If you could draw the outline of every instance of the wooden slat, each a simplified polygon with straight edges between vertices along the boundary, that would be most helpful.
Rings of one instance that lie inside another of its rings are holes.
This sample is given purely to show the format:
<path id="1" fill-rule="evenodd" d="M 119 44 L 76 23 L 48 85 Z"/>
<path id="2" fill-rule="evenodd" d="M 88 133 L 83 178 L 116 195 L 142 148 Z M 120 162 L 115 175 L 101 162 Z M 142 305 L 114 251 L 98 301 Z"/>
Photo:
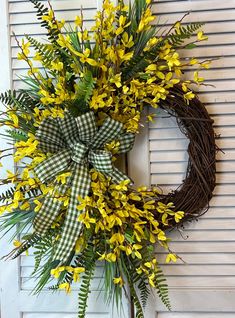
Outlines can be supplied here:
<path id="1" fill-rule="evenodd" d="M 168 128 L 156 129 L 150 129 L 150 140 L 154 139 L 157 140 L 162 139 L 166 140 L 174 138 L 175 139 L 180 139 L 184 138 L 184 136 L 178 128 L 177 126 L 176 128 L 166 129 Z M 235 127 L 226 126 L 224 127 L 216 127 L 215 130 L 215 134 L 219 137 L 215 138 L 217 139 L 221 137 L 225 138 L 226 137 L 235 137 Z M 218 108 L 223 111 L 223 107 L 216 107 L 214 111 L 215 113 Z M 231 109 L 231 114 L 234 115 L 234 109 Z M 229 115 L 229 110 L 225 113 Z M 233 107 L 230 108 L 234 108 L 234 105 Z"/>
<path id="2" fill-rule="evenodd" d="M 188 275 L 195 276 L 231 276 L 235 275 L 235 266 L 233 265 L 205 265 L 201 266 L 188 264 L 184 265 L 178 265 L 177 263 L 173 265 L 163 265 L 162 268 L 164 272 L 165 275 L 169 275 L 168 278 L 173 272 L 175 276 L 190 276 Z"/>
<path id="3" fill-rule="evenodd" d="M 29 291 L 35 288 L 36 282 L 28 276 L 29 277 L 22 278 L 21 281 L 21 289 L 23 290 L 27 290 Z M 91 291 L 96 291 L 101 290 L 99 291 L 104 290 L 99 287 L 103 286 L 99 283 L 101 283 L 101 279 L 99 278 L 93 278 L 91 284 Z M 81 285 L 81 283 L 77 283 L 77 284 L 73 286 L 75 287 L 72 289 L 78 291 Z M 53 285 L 54 284 L 56 284 L 56 281 L 50 283 L 45 286 L 45 290 L 46 292 L 46 288 Z"/>
<path id="4" fill-rule="evenodd" d="M 20 24 L 25 24 L 23 25 L 32 24 L 40 24 L 40 21 L 37 20 L 36 13 L 35 15 L 31 13 L 32 12 L 26 13 L 22 12 L 21 14 L 10 15 L 10 20 L 9 22 L 12 26 Z M 56 17 L 59 20 L 64 19 L 67 21 L 74 21 L 75 16 L 79 14 L 79 9 L 75 11 L 77 12 L 72 11 L 68 11 L 60 12 L 62 11 L 57 12 Z M 85 6 L 83 9 L 83 15 L 85 20 L 92 19 L 90 20 L 94 19 L 95 13 L 96 13 L 96 9 L 85 9 Z"/>
<path id="5" fill-rule="evenodd" d="M 46 32 L 45 28 L 43 28 L 39 25 L 41 24 L 32 24 L 28 30 L 25 30 L 25 26 L 21 24 L 16 24 L 18 25 L 11 26 L 10 31 L 11 35 L 12 34 L 13 30 L 17 37 L 20 36 L 24 35 L 26 33 L 29 35 L 38 35 L 45 36 Z M 88 29 L 88 30 L 94 25 L 94 21 L 92 20 L 84 20 L 84 28 Z M 69 24 L 70 23 L 65 23 L 65 28 L 67 28 Z"/>
<path id="6" fill-rule="evenodd" d="M 195 1 L 191 0 L 192 1 L 178 1 L 176 5 L 172 7 L 172 3 L 164 3 L 162 4 L 157 2 L 153 4 L 153 10 L 154 12 L 155 10 L 158 15 L 167 14 L 170 12 L 175 12 L 173 13 L 180 12 L 185 12 L 189 11 L 191 12 L 204 11 L 208 11 L 208 10 L 212 11 L 222 9 L 222 10 L 229 9 L 234 9 L 234 1 L 232 0 L 226 0 L 226 2 L 224 2 L 217 0 L 213 0 L 213 8 L 211 5 L 211 1 L 209 0 L 210 1 L 205 0 L 200 2 L 200 6 L 198 2 L 199 1 Z"/>
<path id="7" fill-rule="evenodd" d="M 229 20 L 233 21 L 234 20 L 235 8 L 231 9 L 223 10 L 217 10 L 213 11 L 213 10 L 204 11 L 200 12 L 200 14 L 197 12 L 191 12 L 191 14 L 185 17 L 184 22 L 184 23 L 199 22 L 203 22 L 207 23 L 211 22 Z M 165 14 L 161 14 L 160 19 L 160 23 L 165 25 L 167 23 L 171 24 L 182 19 L 183 14 L 188 12 L 188 10 L 184 10 L 184 11 L 177 13 L 172 13 L 168 12 Z"/>
<path id="8" fill-rule="evenodd" d="M 167 279 L 168 284 L 170 288 L 186 288 L 184 287 L 191 288 L 193 287 L 204 288 L 212 289 L 220 287 L 233 288 L 234 288 L 235 284 L 235 277 L 233 276 L 224 277 L 212 276 L 194 276 L 190 277 L 188 276 L 176 277 L 168 276 Z"/>
<path id="9" fill-rule="evenodd" d="M 207 242 L 205 245 L 205 242 L 196 242 L 192 243 L 187 241 L 183 241 L 171 242 L 170 245 L 171 249 L 175 252 L 184 255 L 184 253 L 227 253 L 234 253 L 235 251 L 235 246 L 234 242 L 225 242 L 227 243 L 221 242 Z M 203 265 L 206 266 L 208 265 Z"/>
<path id="10" fill-rule="evenodd" d="M 191 243 L 195 241 L 198 242 L 204 242 L 205 246 L 208 242 L 224 242 L 224 244 L 227 244 L 228 240 L 230 242 L 235 242 L 235 230 L 222 230 L 224 229 L 219 230 L 215 230 L 211 229 L 210 231 L 205 231 L 198 229 L 200 230 L 194 231 L 190 231 L 184 230 L 181 234 L 177 233 L 172 233 L 170 236 L 172 240 L 172 242 L 177 242 L 181 240 L 181 241 L 185 239 L 187 242 L 191 242 Z M 184 239 L 182 238 L 183 235 Z"/>
<path id="11" fill-rule="evenodd" d="M 182 182 L 185 177 L 185 173 L 160 173 L 156 174 L 152 173 L 151 176 L 151 183 L 160 185 L 162 184 L 166 185 L 167 184 L 171 184 L 175 185 L 178 184 L 178 185 L 182 183 Z M 216 176 L 216 182 L 217 184 L 226 183 L 234 183 L 235 177 L 235 173 L 217 173 Z M 230 200 L 229 202 L 225 200 L 224 202 L 225 206 L 231 205 L 230 204 Z M 235 203 L 234 201 L 234 205 L 235 207 Z M 219 203 L 222 204 L 222 202 Z"/>
<path id="12" fill-rule="evenodd" d="M 94 0 L 86 0 L 86 4 L 84 7 L 84 0 L 69 0 L 71 1 L 67 1 L 66 6 L 64 1 L 51 1 L 51 3 L 55 12 L 60 11 L 64 12 L 70 10 L 74 12 L 78 11 L 78 10 L 82 5 L 84 9 L 84 10 L 91 9 L 96 9 L 97 5 L 96 1 Z M 10 3 L 9 6 L 9 12 L 13 17 L 15 13 L 21 14 L 23 13 L 35 13 L 36 9 L 34 8 L 33 4 L 28 1 L 22 1 L 24 2 L 16 3 Z M 43 4 L 47 7 L 48 7 L 47 1 Z"/>
<path id="13" fill-rule="evenodd" d="M 173 313 L 161 312 L 158 314 L 158 318 L 198 318 L 222 318 L 221 315 L 221 313 L 209 312 L 193 312 L 189 311 L 191 312 L 175 312 Z M 234 317 L 234 313 L 233 312 L 227 313 L 228 312 L 223 312 L 223 318 L 232 318 Z"/>
<path id="14" fill-rule="evenodd" d="M 77 314 L 75 310 L 74 312 L 70 313 L 46 313 L 46 317 L 49 318 L 74 318 Z M 45 313 L 35 312 L 36 313 L 24 312 L 26 313 L 22 313 L 22 318 L 45 318 Z M 88 317 L 86 318 L 100 318 L 101 314 L 103 318 L 110 318 L 110 313 L 106 312 L 102 312 L 98 314 L 88 312 L 86 316 Z"/>
<path id="15" fill-rule="evenodd" d="M 161 162 L 168 161 L 173 161 L 177 162 L 180 161 L 184 161 L 188 160 L 188 157 L 186 152 L 184 151 L 186 150 L 178 151 L 173 150 L 171 151 L 163 151 L 159 152 L 156 150 L 151 152 L 150 153 L 150 161 L 163 161 Z M 218 152 L 217 156 L 217 160 L 235 160 L 235 150 L 229 150 L 224 153 L 220 152 Z"/>
<path id="16" fill-rule="evenodd" d="M 162 163 L 164 162 L 159 162 L 157 163 L 152 163 L 151 165 L 151 169 L 152 173 L 156 174 L 159 173 L 184 173 L 186 169 L 187 165 L 187 162 L 181 162 L 176 164 L 175 162 L 170 162 Z M 221 162 L 217 162 L 216 167 L 217 172 L 235 172 L 235 161 L 223 161 Z"/>

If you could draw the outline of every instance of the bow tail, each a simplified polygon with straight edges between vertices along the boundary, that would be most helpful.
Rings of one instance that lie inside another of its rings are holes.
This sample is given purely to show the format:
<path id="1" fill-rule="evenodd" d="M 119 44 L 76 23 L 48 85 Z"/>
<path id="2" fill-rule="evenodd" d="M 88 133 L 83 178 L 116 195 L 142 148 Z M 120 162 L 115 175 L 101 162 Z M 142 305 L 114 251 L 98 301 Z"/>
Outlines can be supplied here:
<path id="1" fill-rule="evenodd" d="M 122 181 L 126 180 L 130 180 L 131 183 L 133 183 L 131 179 L 117 168 L 115 167 L 113 167 L 113 171 L 110 173 L 106 175 L 111 177 L 113 182 L 118 184 L 119 183 Z"/>
<path id="2" fill-rule="evenodd" d="M 89 194 L 90 186 L 90 177 L 89 170 L 87 165 L 81 165 L 77 164 L 74 171 L 73 179 L 71 189 L 71 193 L 68 210 L 65 219 L 62 232 L 61 237 L 56 248 L 55 254 L 53 260 L 60 261 L 60 264 L 64 264 L 67 260 L 73 251 L 75 247 L 76 242 L 79 237 L 81 228 L 81 224 L 78 220 L 79 212 L 77 208 L 78 203 L 79 205 L 78 196 L 84 197 L 83 198 Z"/>
<path id="3" fill-rule="evenodd" d="M 64 185 L 60 185 L 62 186 L 56 186 L 51 196 L 47 195 L 40 210 L 36 216 L 33 223 L 34 228 L 35 232 L 42 236 L 45 235 L 48 230 L 56 219 L 56 218 L 60 211 L 63 204 L 63 202 L 58 200 L 56 197 L 59 196 L 64 195 L 67 189 L 68 188 Z"/>

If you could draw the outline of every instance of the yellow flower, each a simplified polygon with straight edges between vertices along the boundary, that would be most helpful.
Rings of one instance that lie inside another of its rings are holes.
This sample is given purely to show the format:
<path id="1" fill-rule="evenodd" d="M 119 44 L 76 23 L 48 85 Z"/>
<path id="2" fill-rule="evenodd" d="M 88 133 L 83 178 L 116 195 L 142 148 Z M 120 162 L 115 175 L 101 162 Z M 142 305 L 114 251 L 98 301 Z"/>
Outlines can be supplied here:
<path id="1" fill-rule="evenodd" d="M 14 239 L 13 244 L 15 247 L 19 247 L 23 245 L 22 244 L 20 241 L 16 240 L 15 241 Z"/>
<path id="2" fill-rule="evenodd" d="M 22 39 L 22 43 L 21 46 L 23 53 L 27 56 L 28 56 L 30 52 L 29 48 L 30 46 L 30 42 L 26 42 L 25 44 L 24 39 Z"/>
<path id="3" fill-rule="evenodd" d="M 51 275 L 55 277 L 57 279 L 58 279 L 60 275 L 64 270 L 65 272 L 65 266 L 60 266 L 62 267 L 58 267 L 56 268 L 51 270 Z"/>
<path id="4" fill-rule="evenodd" d="M 199 77 L 198 72 L 199 71 L 195 71 L 194 74 L 194 80 L 196 83 L 200 83 L 204 81 L 204 78 L 203 77 Z"/>
<path id="5" fill-rule="evenodd" d="M 42 61 L 42 55 L 40 53 L 36 52 L 35 57 L 34 55 L 33 60 L 38 61 Z"/>
<path id="6" fill-rule="evenodd" d="M 11 180 L 13 182 L 17 181 L 18 174 L 15 174 L 9 170 L 7 170 L 7 179 Z"/>
<path id="7" fill-rule="evenodd" d="M 105 253 L 101 255 L 99 259 L 100 260 L 105 260 L 109 262 L 116 262 L 117 256 L 116 258 L 116 254 L 112 253 L 108 253 L 108 254 Z"/>
<path id="8" fill-rule="evenodd" d="M 147 201 L 144 205 L 143 208 L 147 210 L 155 209 L 155 201 L 153 200 L 149 200 L 151 201 Z"/>
<path id="9" fill-rule="evenodd" d="M 121 41 L 124 46 L 128 48 L 131 48 L 134 44 L 133 38 L 132 34 L 128 39 L 128 33 L 126 32 L 124 32 L 122 36 L 122 40 Z"/>
<path id="10" fill-rule="evenodd" d="M 109 79 L 110 83 L 114 83 L 116 86 L 116 87 L 120 88 L 122 86 L 121 79 L 121 74 L 116 74 L 116 75 L 112 77 Z"/>
<path id="11" fill-rule="evenodd" d="M 183 211 L 180 211 L 176 212 L 174 216 L 176 223 L 178 223 L 184 216 L 184 212 Z"/>
<path id="12" fill-rule="evenodd" d="M 96 219 L 94 218 L 90 218 L 88 211 L 87 212 L 80 214 L 79 218 L 78 216 L 78 221 L 79 221 L 85 225 L 88 230 L 91 226 L 91 224 L 95 224 L 96 223 Z"/>
<path id="13" fill-rule="evenodd" d="M 34 209 L 35 212 L 37 212 L 41 209 L 42 205 L 42 201 L 41 203 L 40 201 L 36 199 L 32 202 L 34 202 L 36 206 Z"/>
<path id="14" fill-rule="evenodd" d="M 57 176 L 56 175 L 56 180 L 62 184 L 65 184 L 69 176 L 71 176 L 71 172 L 65 172 L 67 173 L 63 173 Z"/>
<path id="15" fill-rule="evenodd" d="M 90 49 L 86 48 L 83 53 L 77 52 L 76 51 L 76 55 L 80 57 L 80 62 L 85 63 L 87 63 L 93 66 L 97 66 L 97 62 L 93 59 L 89 58 L 90 54 Z"/>
<path id="16" fill-rule="evenodd" d="M 81 252 L 83 250 L 85 241 L 83 237 L 81 235 L 76 242 L 75 247 L 75 253 L 77 254 Z"/>
<path id="17" fill-rule="evenodd" d="M 161 241 L 166 241 L 167 238 L 166 237 L 164 232 L 160 230 L 158 234 L 158 240 Z"/>
<path id="18" fill-rule="evenodd" d="M 82 273 L 85 272 L 85 268 L 83 267 L 75 267 L 77 268 L 73 268 L 73 278 L 74 282 L 78 282 L 80 279 L 80 275 L 78 275 Z"/>
<path id="19" fill-rule="evenodd" d="M 123 49 L 118 49 L 117 51 L 118 57 L 119 55 L 120 62 L 127 61 L 129 61 L 132 57 L 134 53 L 135 52 L 131 52 L 125 53 L 125 50 Z"/>
<path id="20" fill-rule="evenodd" d="M 71 287 L 69 283 L 63 283 L 59 285 L 59 289 L 65 289 L 66 293 L 71 293 Z"/>
<path id="21" fill-rule="evenodd" d="M 151 22 L 156 18 L 153 16 L 150 8 L 147 8 L 144 12 L 141 18 L 140 22 L 138 26 L 137 33 L 138 33 L 144 30 L 144 29 L 148 29 L 148 27 L 150 23 Z"/>
<path id="22" fill-rule="evenodd" d="M 119 191 L 127 191 L 128 189 L 127 185 L 130 184 L 130 180 L 125 180 L 121 181 L 118 185 L 112 185 L 111 188 L 114 188 Z"/>
<path id="23" fill-rule="evenodd" d="M 119 35 L 125 31 L 123 30 L 131 24 L 131 21 L 126 24 L 125 24 L 127 17 L 124 17 L 122 14 L 119 18 L 119 26 L 116 30 L 115 32 L 117 36 L 118 35 Z"/>
<path id="24" fill-rule="evenodd" d="M 84 210 L 85 208 L 93 205 L 93 199 L 91 197 L 87 196 L 83 199 L 82 197 L 78 196 L 78 201 L 79 199 L 80 203 L 77 207 L 78 210 Z"/>
<path id="25" fill-rule="evenodd" d="M 203 31 L 199 31 L 197 34 L 197 37 L 198 41 L 203 41 L 208 39 L 208 37 L 204 35 L 204 32 Z"/>
<path id="26" fill-rule="evenodd" d="M 152 287 L 156 287 L 155 285 L 154 278 L 155 280 L 155 275 L 153 272 L 148 278 L 149 283 Z"/>
<path id="27" fill-rule="evenodd" d="M 83 22 L 81 18 L 82 17 L 76 16 L 75 19 L 75 25 L 79 27 L 81 27 Z"/>
<path id="28" fill-rule="evenodd" d="M 180 32 L 181 28 L 180 30 L 181 26 L 181 23 L 178 21 L 177 21 L 174 26 L 175 29 L 177 34 L 181 34 L 181 30 Z"/>
<path id="29" fill-rule="evenodd" d="M 52 60 L 51 64 L 51 68 L 54 70 L 60 71 L 63 70 L 64 66 L 62 62 L 53 62 Z"/>
<path id="30" fill-rule="evenodd" d="M 121 276 L 120 277 L 114 278 L 113 279 L 114 284 L 119 284 L 121 286 L 125 285 L 124 284 L 124 282 Z"/>
<path id="31" fill-rule="evenodd" d="M 119 233 L 115 233 L 115 235 L 114 233 L 110 239 L 109 238 L 109 243 L 112 244 L 122 244 L 125 240 L 125 238 L 123 234 Z"/>
<path id="32" fill-rule="evenodd" d="M 13 122 L 13 126 L 16 128 L 20 127 L 19 126 L 19 119 L 16 113 L 14 112 L 8 112 L 8 114 L 10 118 L 10 120 L 11 118 Z"/>
<path id="33" fill-rule="evenodd" d="M 156 114 L 152 113 L 154 114 L 151 114 L 147 115 L 147 121 L 149 122 L 153 122 L 154 121 L 154 117 L 156 117 Z"/>
<path id="34" fill-rule="evenodd" d="M 195 98 L 195 94 L 191 91 L 187 92 L 185 95 L 184 93 L 184 97 L 188 103 L 189 100 L 191 100 Z"/>
<path id="35" fill-rule="evenodd" d="M 41 19 L 45 21 L 52 21 L 54 17 L 54 13 L 53 10 L 49 10 L 47 15 L 42 16 Z"/>
<path id="36" fill-rule="evenodd" d="M 21 210 L 28 210 L 30 207 L 30 205 L 28 201 L 27 201 L 23 203 L 20 207 Z"/>
<path id="37" fill-rule="evenodd" d="M 175 262 L 177 261 L 177 256 L 175 254 L 169 253 L 166 258 L 165 262 L 168 263 L 172 261 Z"/>
<path id="38" fill-rule="evenodd" d="M 171 55 L 169 55 L 165 56 L 165 61 L 166 59 L 169 69 L 172 70 L 170 69 L 174 66 L 180 66 L 181 64 L 179 58 L 179 54 L 176 52 L 175 52 Z"/>
<path id="39" fill-rule="evenodd" d="M 198 60 L 194 58 L 190 60 L 190 65 L 193 65 L 198 64 Z"/>

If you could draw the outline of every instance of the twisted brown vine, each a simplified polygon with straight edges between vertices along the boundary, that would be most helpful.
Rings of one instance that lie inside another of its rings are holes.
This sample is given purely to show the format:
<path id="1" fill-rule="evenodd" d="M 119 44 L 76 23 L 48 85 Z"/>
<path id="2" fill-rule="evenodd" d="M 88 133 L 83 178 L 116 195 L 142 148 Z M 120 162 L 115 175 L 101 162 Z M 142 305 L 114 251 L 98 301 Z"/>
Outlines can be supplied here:
<path id="1" fill-rule="evenodd" d="M 160 197 L 159 200 L 165 203 L 172 202 L 174 203 L 176 211 L 181 210 L 185 212 L 185 215 L 181 222 L 184 222 L 188 220 L 195 219 L 204 214 L 209 209 L 209 202 L 212 198 L 212 194 L 216 184 L 216 179 L 215 175 L 216 171 L 216 154 L 218 149 L 215 143 L 215 135 L 213 127 L 213 121 L 207 111 L 203 103 L 196 97 L 187 104 L 184 99 L 182 88 L 179 86 L 173 88 L 165 101 L 162 101 L 160 107 L 167 111 L 171 115 L 176 117 L 180 129 L 185 136 L 189 139 L 189 143 L 187 151 L 189 156 L 185 179 L 181 185 L 174 191 Z M 176 225 L 173 219 L 169 224 L 169 228 Z"/>

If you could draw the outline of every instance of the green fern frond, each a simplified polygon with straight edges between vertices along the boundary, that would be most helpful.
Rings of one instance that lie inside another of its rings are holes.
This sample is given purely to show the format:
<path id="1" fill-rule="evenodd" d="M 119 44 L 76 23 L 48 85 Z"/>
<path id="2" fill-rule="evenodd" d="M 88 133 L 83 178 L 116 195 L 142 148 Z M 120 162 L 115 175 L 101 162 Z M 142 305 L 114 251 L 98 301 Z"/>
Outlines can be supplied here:
<path id="1" fill-rule="evenodd" d="M 0 195 L 0 202 L 4 202 L 3 203 L 10 200 L 13 200 L 15 191 L 16 191 L 16 187 L 14 186 L 8 189 Z M 26 195 L 28 199 L 33 198 L 37 196 L 42 193 L 40 189 L 38 188 L 33 188 L 29 189 L 25 187 L 21 187 L 20 190 L 25 195 Z"/>
<path id="2" fill-rule="evenodd" d="M 48 8 L 43 5 L 40 1 L 36 0 L 29 0 L 34 6 L 37 11 L 37 16 L 39 21 L 40 19 L 41 23 L 41 26 L 47 29 L 48 33 L 47 34 L 48 38 L 51 42 L 56 44 L 57 38 L 58 40 L 58 35 L 60 32 L 58 28 L 52 28 L 49 23 L 48 21 L 42 19 L 42 17 L 48 15 L 49 13 L 49 12 Z"/>
<path id="3" fill-rule="evenodd" d="M 87 302 L 90 291 L 90 289 L 91 281 L 94 275 L 95 265 L 95 261 L 93 261 L 93 264 L 91 264 L 90 268 L 86 270 L 82 278 L 82 282 L 79 291 L 78 300 L 79 298 L 78 314 L 78 318 L 85 318 L 87 306 Z"/>
<path id="4" fill-rule="evenodd" d="M 148 282 L 145 275 L 139 275 L 136 271 L 136 267 L 137 269 L 140 265 L 140 261 L 137 259 L 133 259 L 129 261 L 129 271 L 133 284 L 137 286 L 140 293 L 140 301 L 143 308 L 145 308 L 146 307 L 148 298 L 150 293 L 149 286 Z"/>
<path id="5" fill-rule="evenodd" d="M 94 254 L 94 248 L 92 243 L 88 243 L 88 245 L 80 257 L 81 257 L 81 262 L 80 259 L 78 265 L 85 267 L 85 271 L 82 277 L 82 281 L 81 286 L 79 290 L 78 298 L 79 302 L 78 307 L 78 318 L 85 318 L 87 305 L 88 297 L 90 292 L 90 288 L 92 277 L 93 279 L 95 269 L 96 259 L 97 257 L 95 252 Z"/>
<path id="6" fill-rule="evenodd" d="M 23 131 L 17 129 L 13 129 L 11 130 L 7 130 L 6 132 L 10 138 L 11 137 L 13 140 L 18 141 L 27 141 L 28 137 L 26 133 Z"/>
<path id="7" fill-rule="evenodd" d="M 8 90 L 5 92 L 0 94 L 0 100 L 3 104 L 8 105 L 14 105 L 14 99 L 17 98 L 17 94 L 16 90 Z"/>
<path id="8" fill-rule="evenodd" d="M 191 23 L 185 26 L 181 26 L 180 25 L 179 30 L 175 30 L 174 32 L 167 36 L 166 40 L 175 48 L 179 47 L 183 44 L 186 39 L 190 39 L 197 30 L 201 28 L 204 24 L 205 23 L 201 23 L 197 22 L 198 23 Z"/>
<path id="9" fill-rule="evenodd" d="M 0 202 L 5 203 L 8 201 L 13 199 L 14 198 L 14 194 L 16 189 L 15 186 L 13 187 L 11 187 L 3 192 L 0 196 Z"/>
<path id="10" fill-rule="evenodd" d="M 26 35 L 27 40 L 30 42 L 31 46 L 35 48 L 36 52 L 38 52 L 42 58 L 42 62 L 45 67 L 50 67 L 51 62 L 55 60 L 55 50 L 51 47 L 46 44 L 41 43 L 35 39 L 30 36 Z"/>
<path id="11" fill-rule="evenodd" d="M 24 241 L 21 246 L 18 247 L 12 250 L 8 255 L 4 256 L 4 259 L 15 259 L 20 256 L 20 255 L 26 251 L 40 240 L 41 238 L 38 234 L 34 233 L 29 235 L 28 236 L 27 240 Z"/>
<path id="12" fill-rule="evenodd" d="M 136 292 L 133 282 L 132 272 L 128 272 L 130 273 L 126 273 L 127 275 L 130 291 L 130 292 L 133 302 L 135 306 L 135 318 L 144 318 L 143 308 L 142 307 L 139 299 Z"/>
<path id="13" fill-rule="evenodd" d="M 19 124 L 21 128 L 24 132 L 35 132 L 35 128 L 32 121 L 31 120 L 27 120 L 20 115 L 22 113 L 26 113 L 30 114 L 32 113 L 34 108 L 38 106 L 34 99 L 25 91 L 21 90 L 20 92 L 16 92 L 15 90 L 9 90 L 4 93 L 0 94 L 0 100 L 2 103 L 8 107 L 13 108 L 17 111 L 17 115 L 19 119 Z"/>
<path id="14" fill-rule="evenodd" d="M 159 267 L 156 275 L 154 281 L 156 287 L 157 293 L 162 302 L 166 307 L 169 310 L 171 310 L 171 306 L 168 291 L 168 287 L 165 276 L 164 276 L 163 272 Z"/>
<path id="15" fill-rule="evenodd" d="M 32 274 L 33 275 L 36 273 L 39 268 L 41 264 L 41 262 L 51 250 L 52 249 L 54 240 L 53 239 L 54 235 L 52 233 L 48 233 L 47 235 L 43 237 L 40 241 L 35 244 L 34 246 L 35 252 L 34 250 L 35 261 L 34 270 Z"/>
<path id="16" fill-rule="evenodd" d="M 135 74 L 142 71 L 149 65 L 149 61 L 143 56 L 141 55 L 137 55 L 130 60 L 128 64 L 125 65 L 122 70 L 122 79 L 123 81 L 127 81 L 133 78 L 134 78 Z"/>
<path id="17" fill-rule="evenodd" d="M 149 286 L 150 285 L 146 282 L 147 281 L 142 278 L 139 283 L 138 286 L 138 288 L 140 292 L 140 300 L 143 308 L 146 308 L 148 298 L 150 294 Z"/>
<path id="18" fill-rule="evenodd" d="M 95 83 L 95 81 L 90 71 L 87 71 L 84 75 L 84 76 L 78 83 L 76 89 L 76 94 L 77 98 L 74 99 L 72 103 L 68 105 L 68 107 L 70 111 L 73 116 L 77 116 L 83 114 L 89 110 L 89 101 L 92 95 Z"/>

